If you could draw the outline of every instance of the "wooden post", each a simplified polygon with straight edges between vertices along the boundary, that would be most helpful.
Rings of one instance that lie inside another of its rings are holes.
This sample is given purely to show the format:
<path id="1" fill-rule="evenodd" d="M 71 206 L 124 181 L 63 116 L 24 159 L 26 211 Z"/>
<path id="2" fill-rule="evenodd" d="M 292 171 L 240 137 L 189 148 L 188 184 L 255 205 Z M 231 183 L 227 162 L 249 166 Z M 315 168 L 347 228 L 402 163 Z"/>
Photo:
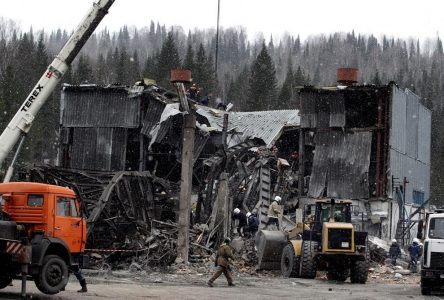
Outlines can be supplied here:
<path id="1" fill-rule="evenodd" d="M 299 180 L 298 185 L 299 191 L 299 198 L 303 197 L 304 191 L 304 183 L 305 163 L 305 138 L 304 134 L 305 134 L 304 130 L 301 128 L 299 132 Z"/>
<path id="2" fill-rule="evenodd" d="M 188 263 L 189 241 L 189 233 L 190 219 L 191 201 L 192 179 L 194 142 L 196 118 L 194 114 L 186 114 L 184 117 L 184 121 L 182 135 L 182 154 L 181 163 L 182 161 L 181 178 L 180 196 L 179 205 L 179 226 L 177 250 L 177 257 L 176 262 L 181 263 L 179 262 Z"/>

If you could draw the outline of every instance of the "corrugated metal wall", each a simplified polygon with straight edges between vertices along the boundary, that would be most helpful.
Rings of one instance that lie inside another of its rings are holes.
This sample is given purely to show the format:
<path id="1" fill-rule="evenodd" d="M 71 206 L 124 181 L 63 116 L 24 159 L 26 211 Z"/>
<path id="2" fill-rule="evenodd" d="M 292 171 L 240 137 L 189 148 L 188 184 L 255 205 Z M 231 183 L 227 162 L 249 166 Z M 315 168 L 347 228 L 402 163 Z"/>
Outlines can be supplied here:
<path id="1" fill-rule="evenodd" d="M 368 175 L 370 160 L 372 133 L 368 132 L 343 133 L 339 131 L 334 131 L 330 132 L 318 132 L 316 136 L 316 147 L 308 194 L 309 196 L 317 198 L 323 196 L 323 191 L 327 186 L 327 197 L 355 199 L 365 198 L 369 198 Z"/>
<path id="2" fill-rule="evenodd" d="M 85 91 L 65 89 L 62 91 L 61 106 L 61 122 L 64 127 L 114 127 L 135 128 L 139 127 L 141 96 L 128 98 L 128 92 L 124 89 L 109 89 L 109 91 L 102 89 L 83 90 Z"/>
<path id="3" fill-rule="evenodd" d="M 112 171 L 125 169 L 126 144 L 127 138 L 127 130 L 123 128 L 73 128 L 73 140 L 71 154 L 71 168 L 94 170 Z"/>
<path id="4" fill-rule="evenodd" d="M 392 106 L 390 136 L 390 172 L 389 176 L 393 176 L 398 185 L 403 183 L 404 176 L 408 182 L 406 186 L 406 202 L 409 203 L 413 202 L 413 191 L 415 190 L 424 193 L 424 200 L 428 199 L 430 194 L 430 154 L 431 132 L 431 112 L 419 103 L 420 98 L 409 90 L 404 91 L 393 85 L 392 98 Z M 389 185 L 388 195 L 392 195 L 392 187 Z"/>

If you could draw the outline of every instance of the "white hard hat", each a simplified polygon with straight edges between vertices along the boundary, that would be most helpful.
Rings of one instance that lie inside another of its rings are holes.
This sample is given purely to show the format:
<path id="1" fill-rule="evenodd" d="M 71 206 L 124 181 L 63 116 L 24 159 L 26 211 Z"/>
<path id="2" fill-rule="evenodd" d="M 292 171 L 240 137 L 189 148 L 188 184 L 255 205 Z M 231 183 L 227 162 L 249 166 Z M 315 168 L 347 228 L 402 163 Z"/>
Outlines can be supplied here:
<path id="1" fill-rule="evenodd" d="M 236 214 L 240 213 L 240 209 L 239 208 L 235 208 L 234 211 L 235 215 Z"/>
<path id="2" fill-rule="evenodd" d="M 393 243 L 397 243 L 397 240 L 396 239 L 392 239 L 391 243 L 392 242 Z"/>
<path id="3" fill-rule="evenodd" d="M 413 241 L 413 243 L 418 243 L 419 245 L 419 240 L 416 238 L 414 238 Z"/>
<path id="4" fill-rule="evenodd" d="M 279 196 L 277 196 L 273 199 L 278 202 L 281 201 L 282 198 Z"/>
<path id="5" fill-rule="evenodd" d="M 251 216 L 251 212 L 247 212 L 246 217 L 247 217 Z"/>

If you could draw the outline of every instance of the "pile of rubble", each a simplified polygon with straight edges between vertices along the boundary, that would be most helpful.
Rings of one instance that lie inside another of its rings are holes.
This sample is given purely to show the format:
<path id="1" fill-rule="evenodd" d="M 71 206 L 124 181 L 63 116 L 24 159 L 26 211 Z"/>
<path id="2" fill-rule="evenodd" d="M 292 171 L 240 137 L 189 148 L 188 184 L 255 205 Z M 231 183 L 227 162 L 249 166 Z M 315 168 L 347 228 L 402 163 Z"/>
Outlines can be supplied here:
<path id="1" fill-rule="evenodd" d="M 401 257 L 396 262 L 396 266 L 392 266 L 388 255 L 390 246 L 386 241 L 373 236 L 368 236 L 371 264 L 369 271 L 369 280 L 373 282 L 396 283 L 410 283 L 415 284 L 419 283 L 419 273 L 413 273 L 408 269 L 409 265 L 409 259 L 404 249 L 401 249 Z"/>
<path id="2" fill-rule="evenodd" d="M 94 251 L 95 249 L 91 249 L 90 256 L 95 263 L 96 268 L 100 268 L 104 266 L 114 269 L 129 269 L 140 270 L 150 268 L 159 268 L 161 269 L 174 263 L 176 258 L 177 248 L 178 225 L 176 223 L 153 220 L 151 231 L 147 236 L 140 233 L 136 233 L 122 243 L 115 242 L 112 248 L 101 251 Z M 207 233 L 193 228 L 190 231 L 190 262 L 203 262 L 209 259 L 213 251 L 202 244 L 203 236 Z"/>

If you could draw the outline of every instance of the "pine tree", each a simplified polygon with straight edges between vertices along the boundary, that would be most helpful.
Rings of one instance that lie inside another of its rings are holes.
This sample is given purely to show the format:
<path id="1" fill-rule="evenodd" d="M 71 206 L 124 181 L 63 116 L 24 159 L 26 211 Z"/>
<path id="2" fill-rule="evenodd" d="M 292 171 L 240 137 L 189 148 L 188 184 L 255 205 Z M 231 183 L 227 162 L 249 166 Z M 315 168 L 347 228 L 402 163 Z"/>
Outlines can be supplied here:
<path id="1" fill-rule="evenodd" d="M 294 97 L 294 82 L 295 80 L 292 66 L 292 62 L 291 57 L 289 57 L 287 65 L 287 71 L 286 75 L 285 80 L 280 91 L 278 98 L 279 99 L 278 108 L 282 109 L 286 109 L 290 108 L 290 105 Z"/>
<path id="2" fill-rule="evenodd" d="M 89 58 L 85 55 L 86 54 L 81 53 L 78 60 L 77 67 L 74 73 L 74 82 L 77 84 L 90 83 L 94 83 L 93 72 Z"/>
<path id="3" fill-rule="evenodd" d="M 135 49 L 131 58 L 130 57 L 129 68 L 130 84 L 134 84 L 134 83 L 142 78 L 140 68 L 140 64 L 138 56 L 138 51 L 136 50 Z"/>
<path id="4" fill-rule="evenodd" d="M 13 110 L 14 105 L 12 104 L 20 101 L 17 96 L 17 93 L 15 92 L 16 84 L 17 79 L 15 77 L 15 73 L 12 66 L 8 65 L 4 71 L 0 76 L 0 119 L 1 129 L 5 128 L 14 115 L 16 110 Z"/>
<path id="5" fill-rule="evenodd" d="M 376 72 L 372 80 L 372 84 L 378 85 L 376 86 L 382 85 L 381 79 L 380 79 L 378 70 L 376 70 Z"/>
<path id="6" fill-rule="evenodd" d="M 156 61 L 158 60 L 156 57 L 150 56 L 146 59 L 143 72 L 143 76 L 144 78 L 153 79 L 153 81 L 156 77 Z"/>
<path id="7" fill-rule="evenodd" d="M 241 71 L 238 76 L 236 76 L 231 80 L 229 88 L 227 95 L 227 103 L 231 102 L 234 106 L 234 110 L 243 111 L 247 109 L 248 94 L 250 70 L 248 66 L 245 66 Z"/>
<path id="8" fill-rule="evenodd" d="M 211 57 L 207 57 L 206 52 L 202 44 L 200 44 L 196 57 L 194 64 L 194 69 L 192 69 L 193 75 L 193 81 L 198 87 L 202 89 L 204 95 L 214 92 L 214 86 L 213 65 Z"/>
<path id="9" fill-rule="evenodd" d="M 163 43 L 158 59 L 156 67 L 156 80 L 160 86 L 166 88 L 170 88 L 170 74 L 171 70 L 179 68 L 181 64 L 180 58 L 178 52 L 173 36 L 173 32 L 169 32 L 164 43 Z"/>
<path id="10" fill-rule="evenodd" d="M 276 109 L 276 91 L 277 85 L 276 74 L 274 65 L 265 45 L 263 43 L 262 49 L 257 57 L 251 66 L 249 86 L 249 98 L 247 102 L 247 110 L 271 110 Z"/>
<path id="11" fill-rule="evenodd" d="M 305 77 L 304 73 L 299 65 L 296 72 L 294 75 L 294 86 L 296 87 L 300 87 L 305 85 L 309 83 Z"/>
<path id="12" fill-rule="evenodd" d="M 184 60 L 183 67 L 184 69 L 193 70 L 194 68 L 194 51 L 192 47 L 191 43 L 189 43 L 187 49 L 186 55 Z"/>
<path id="13" fill-rule="evenodd" d="M 94 69 L 94 73 L 93 75 L 96 79 L 98 84 L 105 85 L 111 82 L 109 74 L 110 72 L 109 66 L 107 64 L 104 55 L 100 52 L 97 59 L 96 67 Z"/>
<path id="14" fill-rule="evenodd" d="M 121 49 L 119 54 L 115 72 L 116 74 L 116 81 L 121 84 L 124 85 L 128 85 L 132 84 L 130 78 L 130 72 L 129 68 L 130 60 L 127 52 L 125 47 Z"/>

